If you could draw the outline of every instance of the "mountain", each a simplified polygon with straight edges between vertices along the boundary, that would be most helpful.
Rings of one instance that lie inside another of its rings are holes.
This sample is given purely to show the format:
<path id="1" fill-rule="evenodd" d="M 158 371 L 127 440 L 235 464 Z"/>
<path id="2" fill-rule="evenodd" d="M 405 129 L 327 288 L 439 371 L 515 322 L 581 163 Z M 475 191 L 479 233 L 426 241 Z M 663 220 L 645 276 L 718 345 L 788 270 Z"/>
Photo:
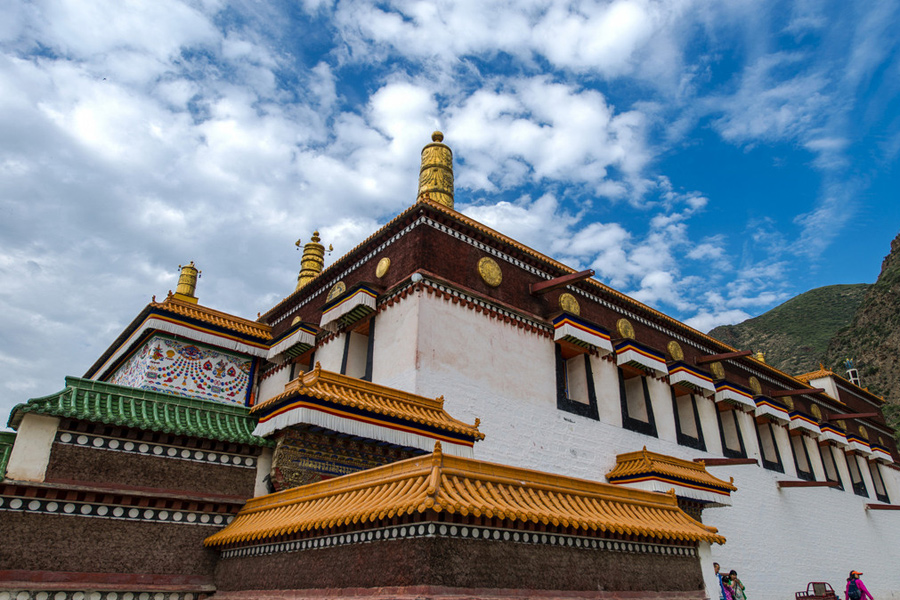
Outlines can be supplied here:
<path id="1" fill-rule="evenodd" d="M 872 285 L 866 284 L 828 286 L 814 289 L 797 296 L 761 315 L 738 324 L 715 327 L 709 335 L 741 350 L 763 351 L 766 362 L 790 374 L 800 374 L 818 369 L 833 337 L 850 324 Z M 843 359 L 831 366 L 836 373 L 843 374 L 843 369 L 839 366 Z"/>

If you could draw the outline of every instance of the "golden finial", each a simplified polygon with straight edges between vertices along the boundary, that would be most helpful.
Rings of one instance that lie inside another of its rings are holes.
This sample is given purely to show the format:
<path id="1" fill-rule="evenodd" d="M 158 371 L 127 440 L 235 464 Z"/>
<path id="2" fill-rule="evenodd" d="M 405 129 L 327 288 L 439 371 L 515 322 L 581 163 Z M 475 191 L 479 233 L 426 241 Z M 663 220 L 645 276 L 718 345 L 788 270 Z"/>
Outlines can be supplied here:
<path id="1" fill-rule="evenodd" d="M 314 231 L 310 242 L 303 246 L 303 254 L 301 260 L 301 269 L 298 275 L 297 285 L 295 291 L 300 289 L 314 279 L 318 274 L 322 272 L 324 265 L 324 247 L 320 242 L 319 231 Z M 299 249 L 302 243 L 302 239 L 299 239 L 295 244 Z M 329 244 L 329 253 L 334 249 Z"/>
<path id="2" fill-rule="evenodd" d="M 201 273 L 195 266 L 192 260 L 189 265 L 184 266 L 178 265 L 181 272 L 174 296 L 173 297 L 183 301 L 196 304 L 198 300 L 195 295 L 197 279 L 200 277 Z"/>
<path id="3" fill-rule="evenodd" d="M 756 360 L 762 363 L 766 363 L 765 358 L 765 354 L 761 351 L 757 351 L 755 356 Z"/>
<path id="4" fill-rule="evenodd" d="M 454 205 L 454 180 L 452 166 L 452 152 L 450 148 L 442 143 L 443 135 L 440 131 L 435 131 L 432 135 L 432 142 L 424 147 L 421 154 L 421 165 L 417 201 L 428 199 L 452 209 Z"/>

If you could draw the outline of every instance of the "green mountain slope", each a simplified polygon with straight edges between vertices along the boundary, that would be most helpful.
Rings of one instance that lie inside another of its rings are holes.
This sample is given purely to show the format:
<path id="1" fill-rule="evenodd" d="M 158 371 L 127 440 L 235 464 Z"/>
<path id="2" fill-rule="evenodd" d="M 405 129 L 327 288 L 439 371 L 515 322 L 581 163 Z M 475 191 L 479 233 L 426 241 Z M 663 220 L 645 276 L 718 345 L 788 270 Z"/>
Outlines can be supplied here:
<path id="1" fill-rule="evenodd" d="M 799 374 L 817 369 L 833 336 L 850 324 L 871 286 L 866 284 L 828 286 L 814 289 L 795 297 L 759 316 L 735 325 L 720 326 L 710 331 L 709 335 L 742 350 L 764 351 L 766 362 L 790 374 Z"/>

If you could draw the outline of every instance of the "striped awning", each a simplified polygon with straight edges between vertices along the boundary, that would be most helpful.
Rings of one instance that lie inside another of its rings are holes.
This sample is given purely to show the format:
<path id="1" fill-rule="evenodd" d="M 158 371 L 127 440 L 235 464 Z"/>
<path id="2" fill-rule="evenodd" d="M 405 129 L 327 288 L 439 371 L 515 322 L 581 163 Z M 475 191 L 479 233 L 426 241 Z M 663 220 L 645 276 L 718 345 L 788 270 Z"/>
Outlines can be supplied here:
<path id="1" fill-rule="evenodd" d="M 792 411 L 790 414 L 790 422 L 789 429 L 807 431 L 817 436 L 820 434 L 820 427 L 818 423 L 814 418 L 799 411 Z"/>
<path id="2" fill-rule="evenodd" d="M 716 390 L 712 377 L 703 371 L 680 361 L 668 365 L 669 384 L 674 385 L 680 385 L 706 397 L 710 397 L 714 395 Z"/>
<path id="3" fill-rule="evenodd" d="M 601 356 L 609 354 L 613 351 L 610 334 L 603 328 L 571 314 L 565 313 L 553 318 L 554 336 L 554 341 L 565 341 L 578 346 L 597 349 Z"/>
<path id="4" fill-rule="evenodd" d="M 848 433 L 847 436 L 848 444 L 850 448 L 859 452 L 866 456 L 873 456 L 873 450 L 867 441 L 862 437 L 856 434 Z"/>
<path id="5" fill-rule="evenodd" d="M 755 411 L 757 406 L 753 398 L 752 393 L 741 386 L 726 381 L 716 382 L 715 402 L 728 402 L 733 404 L 746 411 L 753 410 Z"/>
<path id="6" fill-rule="evenodd" d="M 359 284 L 338 297 L 327 303 L 324 309 L 320 324 L 321 327 L 329 331 L 337 331 L 340 327 L 350 325 L 375 311 L 378 293 L 373 287 L 363 284 Z"/>
<path id="7" fill-rule="evenodd" d="M 661 377 L 668 374 L 668 369 L 664 355 L 632 340 L 625 340 L 615 346 L 616 357 L 618 366 L 630 366 L 651 373 Z"/>
<path id="8" fill-rule="evenodd" d="M 788 423 L 791 421 L 789 409 L 781 403 L 767 396 L 756 396 L 754 400 L 756 404 L 755 416 L 765 416 L 770 417 L 782 423 Z"/>
<path id="9" fill-rule="evenodd" d="M 833 424 L 826 422 L 820 424 L 819 440 L 830 441 L 842 447 L 848 447 L 849 445 L 846 435 L 843 429 Z"/>
<path id="10" fill-rule="evenodd" d="M 301 354 L 312 348 L 315 344 L 316 338 L 316 330 L 313 326 L 300 322 L 293 327 L 287 334 L 273 344 L 270 348 L 267 355 L 267 360 L 272 361 L 281 354 L 288 358 L 292 358 Z"/>
<path id="11" fill-rule="evenodd" d="M 893 458 L 887 448 L 883 446 L 874 443 L 870 445 L 872 452 L 872 457 L 876 459 L 889 464 L 894 462 Z"/>

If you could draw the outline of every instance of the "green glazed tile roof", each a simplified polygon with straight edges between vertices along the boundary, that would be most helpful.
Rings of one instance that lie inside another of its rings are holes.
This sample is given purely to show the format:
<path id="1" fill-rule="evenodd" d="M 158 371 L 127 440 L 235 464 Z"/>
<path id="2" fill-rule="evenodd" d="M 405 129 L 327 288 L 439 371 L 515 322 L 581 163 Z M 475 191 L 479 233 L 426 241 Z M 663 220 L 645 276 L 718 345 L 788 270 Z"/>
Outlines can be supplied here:
<path id="1" fill-rule="evenodd" d="M 5 478 L 6 469 L 8 462 L 16 436 L 16 434 L 11 432 L 0 432 L 0 479 Z"/>
<path id="2" fill-rule="evenodd" d="M 16 430 L 26 412 L 65 418 L 73 418 L 98 423 L 234 443 L 244 443 L 259 446 L 270 446 L 271 442 L 252 434 L 257 422 L 256 417 L 250 417 L 248 408 L 133 388 L 67 376 L 65 389 L 53 395 L 32 399 L 14 408 L 7 425 Z"/>

